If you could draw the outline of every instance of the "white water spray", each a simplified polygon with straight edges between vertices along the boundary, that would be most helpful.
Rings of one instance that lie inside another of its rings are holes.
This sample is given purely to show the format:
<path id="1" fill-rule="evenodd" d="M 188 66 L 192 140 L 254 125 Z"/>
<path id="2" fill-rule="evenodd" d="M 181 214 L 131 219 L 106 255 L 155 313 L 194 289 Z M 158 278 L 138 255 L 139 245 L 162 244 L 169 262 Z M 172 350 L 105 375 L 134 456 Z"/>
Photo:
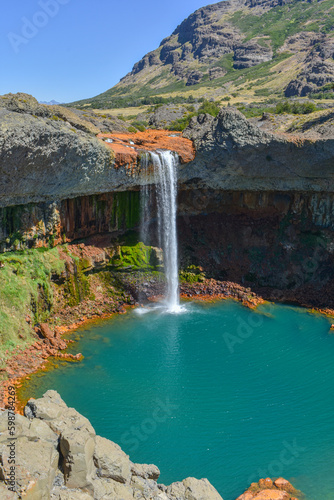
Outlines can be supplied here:
<path id="1" fill-rule="evenodd" d="M 178 261 L 177 234 L 176 222 L 177 210 L 177 168 L 179 161 L 177 154 L 166 150 L 158 150 L 155 152 L 151 152 L 150 156 L 153 163 L 156 193 L 159 247 L 162 246 L 164 257 L 164 267 L 167 285 L 166 288 L 166 304 L 168 312 L 178 312 L 181 310 L 179 300 Z M 148 202 L 147 187 L 144 187 L 142 193 L 144 199 L 142 219 L 142 236 L 146 238 L 147 234 L 147 212 Z M 145 165 L 147 168 L 147 159 L 145 159 Z"/>

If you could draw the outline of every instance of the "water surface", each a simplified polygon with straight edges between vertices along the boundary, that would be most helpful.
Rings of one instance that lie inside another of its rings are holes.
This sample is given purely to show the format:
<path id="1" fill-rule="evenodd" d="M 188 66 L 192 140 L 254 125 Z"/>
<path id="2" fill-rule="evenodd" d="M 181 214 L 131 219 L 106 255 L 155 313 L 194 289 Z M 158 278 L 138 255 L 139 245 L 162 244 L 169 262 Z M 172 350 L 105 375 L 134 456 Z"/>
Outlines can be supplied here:
<path id="1" fill-rule="evenodd" d="M 173 315 L 156 312 L 140 315 L 133 312 L 91 328 L 79 330 L 76 334 L 78 341 L 69 351 L 84 353 L 85 359 L 80 363 L 68 363 L 57 370 L 34 376 L 25 390 L 29 395 L 40 396 L 48 389 L 56 389 L 67 403 L 89 418 L 97 433 L 119 443 L 135 462 L 158 464 L 162 472 L 160 482 L 167 484 L 191 476 L 208 478 L 226 500 L 234 500 L 253 481 L 266 476 L 282 476 L 291 480 L 306 493 L 309 500 L 334 500 L 334 336 L 329 333 L 330 322 L 325 318 L 294 307 L 275 305 L 266 305 L 253 312 L 232 301 L 226 301 L 213 305 L 187 305 L 188 313 Z"/>

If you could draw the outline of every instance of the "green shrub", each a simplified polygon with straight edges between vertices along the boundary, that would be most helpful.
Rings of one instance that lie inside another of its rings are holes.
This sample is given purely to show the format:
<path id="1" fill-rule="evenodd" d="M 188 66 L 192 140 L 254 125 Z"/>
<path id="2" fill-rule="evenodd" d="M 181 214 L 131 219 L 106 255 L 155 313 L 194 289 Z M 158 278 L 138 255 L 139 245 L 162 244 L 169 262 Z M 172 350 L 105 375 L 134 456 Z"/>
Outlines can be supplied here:
<path id="1" fill-rule="evenodd" d="M 211 101 L 205 100 L 202 104 L 198 110 L 198 114 L 203 114 L 207 113 L 215 117 L 217 116 L 220 110 L 220 107 L 213 101 Z"/>
<path id="2" fill-rule="evenodd" d="M 131 125 L 137 129 L 142 132 L 145 131 L 148 125 L 148 123 L 143 121 L 135 120 L 131 122 Z"/>
<path id="3" fill-rule="evenodd" d="M 292 114 L 308 114 L 313 112 L 317 110 L 317 108 L 315 104 L 311 102 L 299 103 L 298 102 L 292 103 L 285 101 L 286 102 L 279 103 L 276 105 L 275 112 L 277 114 L 287 113 Z"/>
<path id="4" fill-rule="evenodd" d="M 194 283 L 201 282 L 205 281 L 205 273 L 204 273 L 202 268 L 199 267 L 194 265 L 190 265 L 184 270 L 180 271 L 179 276 L 181 281 L 183 282 L 190 283 Z"/>

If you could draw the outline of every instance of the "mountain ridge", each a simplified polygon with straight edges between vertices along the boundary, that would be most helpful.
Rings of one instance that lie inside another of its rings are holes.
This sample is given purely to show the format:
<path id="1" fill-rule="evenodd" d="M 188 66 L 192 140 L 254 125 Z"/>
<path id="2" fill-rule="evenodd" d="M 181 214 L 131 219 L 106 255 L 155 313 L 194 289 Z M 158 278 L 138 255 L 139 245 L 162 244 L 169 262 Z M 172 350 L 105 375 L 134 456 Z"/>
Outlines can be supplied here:
<path id="1" fill-rule="evenodd" d="M 304 0 L 227 0 L 198 9 L 182 22 L 169 37 L 164 38 L 158 48 L 146 54 L 117 85 L 96 97 L 71 103 L 76 106 L 97 107 L 123 107 L 157 103 L 180 98 L 186 101 L 189 97 L 219 99 L 230 96 L 248 101 L 260 100 L 271 95 L 283 97 L 304 96 L 321 90 L 323 86 L 334 82 L 334 0 L 308 1 Z"/>

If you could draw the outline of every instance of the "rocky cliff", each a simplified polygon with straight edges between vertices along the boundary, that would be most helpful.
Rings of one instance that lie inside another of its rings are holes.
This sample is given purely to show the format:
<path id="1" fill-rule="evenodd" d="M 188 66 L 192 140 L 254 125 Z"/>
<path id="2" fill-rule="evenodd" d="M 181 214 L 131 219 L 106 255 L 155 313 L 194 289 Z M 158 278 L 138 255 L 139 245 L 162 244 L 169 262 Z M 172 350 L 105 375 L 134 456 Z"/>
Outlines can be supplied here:
<path id="1" fill-rule="evenodd" d="M 134 500 L 223 500 L 207 479 L 188 478 L 181 482 L 176 482 L 168 486 L 157 483 L 160 473 L 158 466 L 132 463 L 129 457 L 117 444 L 97 435 L 90 422 L 73 408 L 69 408 L 55 391 L 48 391 L 42 398 L 29 401 L 25 409 L 25 417 L 10 411 L 0 411 L 0 453 L 1 457 L 0 474 L 0 492 L 2 500 L 12 500 L 23 498 L 30 500 Z M 16 429 L 9 432 L 8 427 Z M 14 456 L 18 462 L 12 462 Z M 14 443 L 10 449 L 9 443 Z"/>
<path id="2" fill-rule="evenodd" d="M 171 35 L 163 40 L 158 48 L 145 55 L 115 87 L 96 97 L 73 103 L 79 107 L 122 107 L 160 102 L 153 97 L 171 101 L 175 98 L 206 97 L 217 99 L 228 96 L 240 101 L 260 100 L 269 96 L 279 96 L 284 92 L 286 96 L 304 96 L 334 81 L 334 47 L 332 39 L 333 23 L 333 0 L 310 1 L 302 0 L 228 0 L 203 7 L 192 14 L 179 25 Z"/>
<path id="3" fill-rule="evenodd" d="M 68 407 L 57 392 L 48 390 L 41 399 L 30 399 L 24 410 L 24 416 L 15 413 L 12 409 L 0 412 L 0 453 L 1 457 L 0 472 L 0 492 L 2 500 L 15 500 L 23 497 L 29 500 L 223 500 L 219 494 L 207 479 L 196 479 L 191 477 L 168 486 L 158 483 L 160 471 L 156 465 L 133 463 L 125 452 L 115 443 L 101 436 L 97 436 L 90 422 L 73 408 Z M 237 500 L 246 500 L 250 499 L 263 500 L 270 498 L 277 500 L 296 500 L 302 496 L 289 482 L 282 478 L 273 481 L 268 477 L 254 484 Z"/>
<path id="4" fill-rule="evenodd" d="M 271 297 L 274 290 L 284 290 L 284 297 L 320 307 L 333 305 L 330 296 L 334 281 L 333 268 L 333 215 L 334 211 L 333 178 L 333 114 L 320 112 L 308 117 L 264 117 L 260 120 L 248 120 L 232 107 L 223 108 L 216 118 L 204 114 L 193 119 L 183 137 L 177 134 L 151 131 L 134 134 L 99 134 L 100 140 L 90 131 L 72 130 L 68 120 L 60 122 L 49 117 L 33 116 L 31 111 L 8 110 L 8 106 L 0 111 L 3 117 L 0 133 L 2 182 L 0 218 L 0 242 L 2 251 L 54 245 L 106 233 L 115 238 L 129 229 L 138 229 L 140 218 L 140 185 L 155 182 L 151 167 L 141 158 L 149 149 L 170 148 L 178 152 L 182 161 L 179 170 L 179 225 L 181 265 L 184 269 L 193 264 L 203 267 L 208 277 L 231 280 L 256 288 L 267 297 Z M 317 271 L 309 272 L 305 263 L 311 260 Z M 152 230 L 156 221 L 152 215 Z"/>
<path id="5" fill-rule="evenodd" d="M 255 125 L 247 121 L 241 113 L 231 108 L 224 108 L 215 119 L 209 115 L 201 115 L 197 118 L 193 118 L 188 129 L 184 132 L 184 136 L 190 138 L 194 141 L 196 149 L 196 157 L 194 161 L 182 166 L 180 173 L 180 181 L 186 188 L 204 187 L 214 189 L 258 191 L 309 191 L 313 192 L 332 191 L 334 176 L 333 160 L 334 150 L 334 135 L 319 139 L 306 138 L 301 134 L 275 134 L 261 130 L 259 123 Z"/>
<path id="6" fill-rule="evenodd" d="M 125 127 L 116 121 L 110 131 L 121 133 L 125 131 L 123 135 L 114 135 L 100 127 L 99 117 L 94 118 L 94 123 L 61 106 L 45 106 L 38 104 L 34 98 L 25 94 L 17 94 L 0 97 L 0 173 L 2 181 L 0 185 L 0 207 L 47 201 L 54 201 L 95 194 L 130 190 L 139 187 L 141 181 L 138 175 L 140 164 L 140 152 L 160 148 L 172 149 L 180 154 L 181 161 L 188 161 L 194 157 L 193 147 L 190 141 L 161 132 L 153 133 L 148 132 L 147 136 L 135 135 L 131 136 Z M 132 138 L 136 140 L 136 149 L 131 147 Z M 109 142 L 105 142 L 101 139 L 109 138 Z"/>

